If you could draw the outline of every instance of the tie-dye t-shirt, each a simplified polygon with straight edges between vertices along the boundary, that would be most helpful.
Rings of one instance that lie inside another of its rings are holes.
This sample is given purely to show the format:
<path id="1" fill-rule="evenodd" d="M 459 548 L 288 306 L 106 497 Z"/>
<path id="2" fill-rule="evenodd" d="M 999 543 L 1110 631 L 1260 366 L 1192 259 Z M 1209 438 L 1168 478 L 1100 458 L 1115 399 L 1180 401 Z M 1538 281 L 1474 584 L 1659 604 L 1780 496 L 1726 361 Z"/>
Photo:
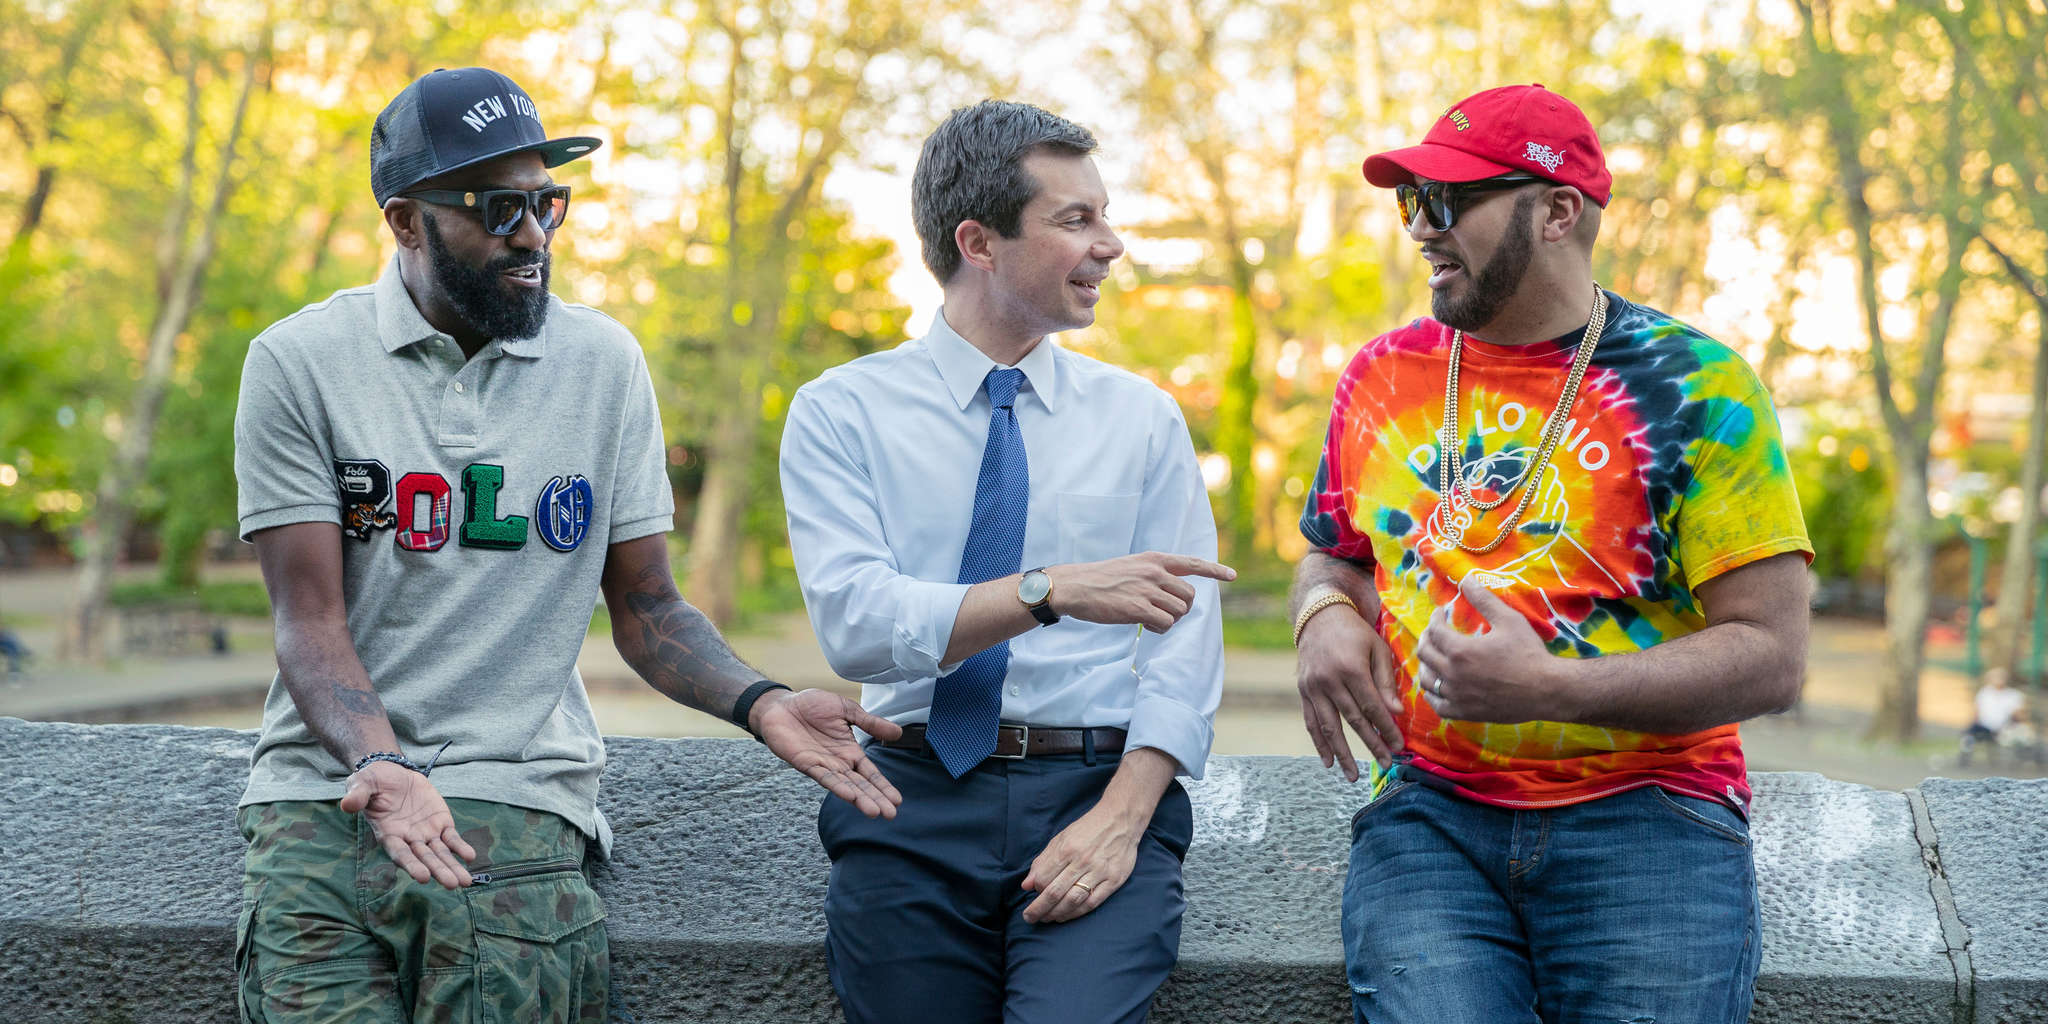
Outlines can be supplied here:
<path id="1" fill-rule="evenodd" d="M 1609 293 L 1608 320 L 1563 437 L 1515 534 L 1490 553 L 1469 554 L 1444 536 L 1439 517 L 1438 443 L 1452 331 L 1427 317 L 1373 340 L 1355 355 L 1338 383 L 1321 464 L 1300 525 L 1311 545 L 1332 555 L 1372 565 L 1383 608 L 1377 626 L 1396 657 L 1404 707 L 1399 721 L 1414 765 L 1474 800 L 1506 807 L 1562 806 L 1648 785 L 1747 807 L 1749 794 L 1736 725 L 1675 736 L 1552 722 L 1493 724 L 1440 720 L 1414 685 L 1417 640 L 1436 608 L 1450 602 L 1457 628 L 1474 632 L 1482 621 L 1457 594 L 1460 581 L 1473 573 L 1529 620 L 1554 655 L 1582 657 L 1637 651 L 1706 627 L 1695 588 L 1718 574 L 1778 553 L 1811 552 L 1769 393 L 1739 355 L 1682 322 Z M 1506 348 L 1466 338 L 1460 368 L 1459 432 L 1464 480 L 1481 502 L 1500 497 L 1535 457 L 1544 421 L 1559 398 L 1577 347 L 1575 334 L 1564 341 Z M 1517 489 L 1498 508 L 1474 513 L 1465 541 L 1479 547 L 1493 540 L 1523 494 Z"/>

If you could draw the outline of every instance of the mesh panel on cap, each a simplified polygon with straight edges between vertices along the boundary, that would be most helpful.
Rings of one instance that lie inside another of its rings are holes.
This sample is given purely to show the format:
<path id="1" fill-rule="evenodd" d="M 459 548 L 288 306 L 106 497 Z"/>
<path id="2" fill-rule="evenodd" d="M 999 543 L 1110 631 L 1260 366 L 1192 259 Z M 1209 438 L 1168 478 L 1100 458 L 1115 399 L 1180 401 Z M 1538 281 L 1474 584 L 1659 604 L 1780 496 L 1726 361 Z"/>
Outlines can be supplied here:
<path id="1" fill-rule="evenodd" d="M 420 107 L 420 88 L 407 88 L 379 116 L 373 125 L 371 144 L 371 173 L 373 193 L 380 206 L 398 192 L 429 176 L 435 164 L 435 157 L 426 137 Z"/>

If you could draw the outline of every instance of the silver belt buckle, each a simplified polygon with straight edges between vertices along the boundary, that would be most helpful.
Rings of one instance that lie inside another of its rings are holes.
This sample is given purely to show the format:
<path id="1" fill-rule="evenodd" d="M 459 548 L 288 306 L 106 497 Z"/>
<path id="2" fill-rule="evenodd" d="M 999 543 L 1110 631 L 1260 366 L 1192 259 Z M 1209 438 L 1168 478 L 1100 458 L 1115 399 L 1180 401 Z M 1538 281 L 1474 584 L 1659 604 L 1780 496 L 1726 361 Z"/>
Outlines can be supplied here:
<path id="1" fill-rule="evenodd" d="M 1004 754 L 999 751 L 991 753 L 991 757 L 1010 760 L 1024 760 L 1028 755 L 1029 733 L 1029 725 L 998 725 L 998 740 L 1006 730 L 1012 730 L 1017 734 L 1019 741 L 1019 752 L 1015 754 Z"/>

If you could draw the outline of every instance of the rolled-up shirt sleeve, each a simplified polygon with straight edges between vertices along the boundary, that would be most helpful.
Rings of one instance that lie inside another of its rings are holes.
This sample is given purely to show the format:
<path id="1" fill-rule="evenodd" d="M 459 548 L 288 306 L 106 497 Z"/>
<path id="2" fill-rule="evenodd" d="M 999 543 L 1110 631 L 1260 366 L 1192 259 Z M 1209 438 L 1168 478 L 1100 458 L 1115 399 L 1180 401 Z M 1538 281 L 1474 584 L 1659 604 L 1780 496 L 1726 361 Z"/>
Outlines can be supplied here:
<path id="1" fill-rule="evenodd" d="M 249 348 L 240 384 L 234 430 L 239 536 L 244 542 L 261 530 L 304 522 L 341 523 L 341 504 L 334 473 L 333 453 L 326 446 L 324 425 L 311 420 L 298 399 L 275 353 L 259 338 Z"/>
<path id="2" fill-rule="evenodd" d="M 1134 665 L 1139 678 L 1126 746 L 1153 747 L 1177 759 L 1183 775 L 1201 779 L 1213 740 L 1213 719 L 1220 702 L 1224 673 L 1218 581 L 1200 576 L 1190 576 L 1196 595 L 1189 611 L 1164 634 L 1142 633 Z M 1185 421 L 1170 398 L 1159 396 L 1168 411 L 1154 435 L 1151 463 L 1144 483 L 1133 550 L 1173 552 L 1215 561 L 1218 545 L 1213 516 Z"/>
<path id="3" fill-rule="evenodd" d="M 885 540 L 875 487 L 858 439 L 836 424 L 806 387 L 796 394 L 789 411 L 780 447 L 780 471 L 791 546 L 809 617 L 822 651 L 838 676 L 864 684 L 884 684 L 934 678 L 943 673 L 941 662 L 968 585 L 923 581 L 902 573 Z"/>
<path id="4" fill-rule="evenodd" d="M 673 528 L 673 496 L 666 470 L 666 455 L 658 403 L 642 351 L 634 341 L 631 349 L 633 365 L 620 414 L 607 543 L 620 543 L 651 535 L 669 533 Z"/>

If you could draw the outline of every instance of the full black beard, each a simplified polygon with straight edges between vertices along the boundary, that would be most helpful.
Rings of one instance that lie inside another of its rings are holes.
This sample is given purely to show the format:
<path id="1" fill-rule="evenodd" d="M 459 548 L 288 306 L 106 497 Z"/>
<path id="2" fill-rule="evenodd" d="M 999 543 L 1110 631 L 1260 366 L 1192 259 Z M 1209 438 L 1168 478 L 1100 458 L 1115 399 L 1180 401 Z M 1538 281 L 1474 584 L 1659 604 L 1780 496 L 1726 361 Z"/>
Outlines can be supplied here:
<path id="1" fill-rule="evenodd" d="M 423 217 L 425 234 L 433 275 L 455 313 L 476 331 L 488 338 L 530 338 L 539 333 L 547 317 L 551 261 L 546 251 L 509 253 L 478 267 L 460 260 L 448 249 L 431 212 Z M 503 281 L 502 273 L 529 265 L 538 265 L 542 285 L 537 289 L 516 288 Z"/>
<path id="2" fill-rule="evenodd" d="M 1442 323 L 1460 331 L 1475 332 L 1494 321 L 1519 289 L 1533 258 L 1535 229 L 1528 216 L 1540 197 L 1535 191 L 1527 191 L 1517 197 L 1510 224 L 1520 227 L 1510 229 L 1500 246 L 1473 280 L 1473 285 L 1462 299 L 1453 299 L 1447 291 L 1432 292 L 1432 317 Z"/>

